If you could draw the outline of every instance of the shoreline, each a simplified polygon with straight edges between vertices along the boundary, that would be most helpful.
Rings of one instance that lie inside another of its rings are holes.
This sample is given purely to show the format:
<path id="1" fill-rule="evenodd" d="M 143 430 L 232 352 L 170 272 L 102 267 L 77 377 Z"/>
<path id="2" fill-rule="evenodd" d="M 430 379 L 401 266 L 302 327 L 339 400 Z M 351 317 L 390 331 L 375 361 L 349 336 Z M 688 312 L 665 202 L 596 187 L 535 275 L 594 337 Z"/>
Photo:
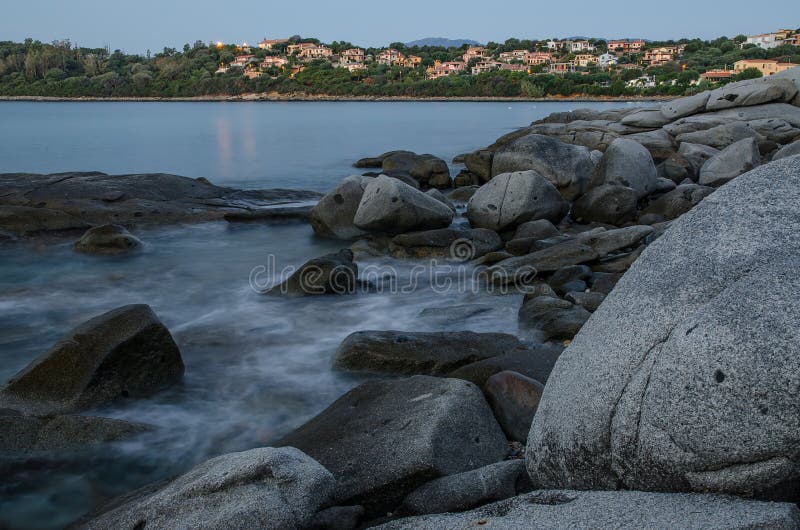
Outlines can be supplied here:
<path id="1" fill-rule="evenodd" d="M 0 101 L 53 102 L 529 102 L 533 103 L 542 102 L 615 102 L 619 103 L 647 101 L 667 101 L 675 98 L 675 96 L 622 96 L 618 97 L 604 96 L 573 96 L 534 98 L 520 97 L 468 96 L 444 97 L 382 96 L 337 96 L 294 93 L 290 94 L 268 93 L 249 93 L 236 96 L 223 95 L 209 96 L 174 97 L 149 96 L 145 97 L 122 97 L 112 96 L 108 97 L 88 96 L 71 97 L 49 96 L 0 96 Z"/>

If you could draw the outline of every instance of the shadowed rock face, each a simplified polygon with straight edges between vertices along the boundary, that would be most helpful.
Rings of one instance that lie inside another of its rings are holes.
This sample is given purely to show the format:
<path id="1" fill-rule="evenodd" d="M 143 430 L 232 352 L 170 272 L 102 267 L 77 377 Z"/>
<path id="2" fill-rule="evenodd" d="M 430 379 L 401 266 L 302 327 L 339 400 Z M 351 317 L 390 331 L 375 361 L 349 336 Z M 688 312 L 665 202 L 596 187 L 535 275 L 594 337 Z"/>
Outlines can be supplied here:
<path id="1" fill-rule="evenodd" d="M 288 190 L 241 190 L 216 186 L 203 179 L 197 179 L 165 174 L 108 175 L 103 173 L 92 172 L 43 175 L 14 173 L 0 174 L 0 230 L 17 236 L 34 234 L 38 232 L 77 229 L 103 224 L 144 225 L 221 220 L 227 214 L 259 211 L 270 206 L 299 201 L 316 200 L 321 195 L 315 192 Z"/>
<path id="2" fill-rule="evenodd" d="M 103 405 L 119 399 L 146 396 L 180 380 L 185 370 L 179 350 L 170 333 L 147 305 L 129 305 L 107 312 L 80 325 L 42 356 L 34 361 L 14 376 L 0 394 L 0 401 L 35 411 L 73 411 Z"/>
<path id="3" fill-rule="evenodd" d="M 798 297 L 800 293 L 800 212 L 800 158 L 790 158 L 759 167 L 722 187 L 673 224 L 662 237 L 648 247 L 581 330 L 556 364 L 532 425 L 527 447 L 528 469 L 533 479 L 546 487 L 566 487 L 582 489 L 634 489 L 664 491 L 711 491 L 752 494 L 760 497 L 797 500 L 800 481 L 800 348 Z"/>

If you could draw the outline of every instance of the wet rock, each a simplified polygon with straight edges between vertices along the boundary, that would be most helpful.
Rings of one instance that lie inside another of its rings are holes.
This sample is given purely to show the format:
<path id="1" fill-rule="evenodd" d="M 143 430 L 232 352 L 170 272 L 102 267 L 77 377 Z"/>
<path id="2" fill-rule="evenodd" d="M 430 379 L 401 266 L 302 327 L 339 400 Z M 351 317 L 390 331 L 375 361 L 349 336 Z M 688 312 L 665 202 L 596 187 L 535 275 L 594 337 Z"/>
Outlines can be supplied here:
<path id="1" fill-rule="evenodd" d="M 598 257 L 603 257 L 620 250 L 631 247 L 636 246 L 654 231 L 650 226 L 635 225 L 628 227 L 598 232 L 588 232 L 580 234 L 576 237 L 576 242 L 589 246 L 596 252 Z"/>
<path id="2" fill-rule="evenodd" d="M 591 315 L 587 310 L 568 301 L 548 296 L 540 296 L 524 303 L 519 311 L 518 320 L 521 329 L 533 331 L 543 340 L 554 339 L 572 339 L 584 325 Z"/>
<path id="3" fill-rule="evenodd" d="M 643 215 L 656 215 L 660 221 L 676 219 L 693 208 L 698 204 L 707 196 L 713 192 L 713 188 L 706 186 L 702 186 L 693 183 L 689 184 L 682 184 L 674 190 L 663 195 L 648 205 L 643 211 Z M 639 222 L 643 224 L 651 224 L 643 222 L 644 217 L 640 217 Z"/>
<path id="4" fill-rule="evenodd" d="M 474 174 L 467 170 L 462 170 L 454 177 L 453 182 L 453 187 L 456 188 L 471 186 L 476 186 L 480 184 L 480 180 L 477 175 Z"/>
<path id="5" fill-rule="evenodd" d="M 576 281 L 581 281 L 588 280 L 592 274 L 592 269 L 585 265 L 572 265 L 563 267 L 554 272 L 552 276 L 548 279 L 548 283 L 555 292 L 561 294 L 568 292 L 564 287 Z"/>
<path id="6" fill-rule="evenodd" d="M 737 493 L 763 498 L 797 500 L 800 471 L 796 461 L 800 414 L 796 390 L 800 380 L 800 356 L 797 326 L 800 283 L 796 271 L 800 266 L 797 204 L 800 199 L 800 158 L 787 158 L 757 168 L 715 191 L 685 217 L 675 220 L 667 231 L 648 248 L 565 351 L 552 374 L 529 435 L 527 453 L 529 473 L 544 486 L 641 489 Z"/>
<path id="7" fill-rule="evenodd" d="M 453 218 L 453 211 L 448 207 L 437 200 L 395 179 L 381 175 L 368 183 L 366 187 L 354 218 L 354 224 L 361 229 L 371 232 L 381 232 L 391 234 L 397 234 L 409 231 L 442 228 L 449 226 Z"/>
<path id="8" fill-rule="evenodd" d="M 778 101 L 784 102 L 789 101 L 797 94 L 798 90 L 790 80 L 786 79 L 761 78 L 731 83 L 712 91 L 709 96 L 705 109 L 710 112 L 730 108 L 757 105 Z"/>
<path id="9" fill-rule="evenodd" d="M 74 244 L 74 249 L 79 252 L 90 254 L 97 254 L 114 255 L 128 253 L 140 248 L 142 244 L 140 240 L 128 232 L 124 227 L 117 225 L 104 225 L 97 227 L 91 228 L 85 232 L 83 236 Z"/>
<path id="10" fill-rule="evenodd" d="M 470 200 L 470 199 L 479 188 L 476 184 L 475 186 L 471 186 L 459 187 L 454 190 L 450 193 L 450 199 L 453 201 L 462 202 L 466 202 Z"/>
<path id="11" fill-rule="evenodd" d="M 562 346 L 554 344 L 548 344 L 494 357 L 466 365 L 450 373 L 448 377 L 467 380 L 479 386 L 483 387 L 491 376 L 502 371 L 513 371 L 546 384 L 546 382 L 563 348 Z"/>
<path id="12" fill-rule="evenodd" d="M 355 175 L 346 178 L 333 190 L 324 196 L 310 212 L 310 221 L 316 235 L 341 239 L 353 239 L 365 235 L 365 231 L 355 226 L 354 218 L 366 186 L 372 178 Z"/>
<path id="13" fill-rule="evenodd" d="M 592 188 L 605 184 L 623 186 L 631 188 L 636 192 L 637 198 L 645 197 L 654 191 L 657 173 L 653 158 L 644 146 L 632 140 L 624 139 L 616 139 L 606 151 L 591 179 Z"/>
<path id="14" fill-rule="evenodd" d="M 549 221 L 545 219 L 524 222 L 518 226 L 514 234 L 513 239 L 528 238 L 532 238 L 536 240 L 540 240 L 550 237 L 557 236 L 559 233 L 558 229 Z"/>
<path id="15" fill-rule="evenodd" d="M 357 506 L 336 506 L 324 509 L 316 513 L 309 524 L 308 530 L 354 530 L 359 527 L 360 523 L 365 511 L 363 506 L 355 505 Z"/>
<path id="16" fill-rule="evenodd" d="M 397 150 L 384 153 L 375 157 L 368 157 L 360 159 L 353 164 L 355 168 L 381 168 L 385 159 L 393 155 L 405 154 L 410 155 L 414 155 L 412 151 Z"/>
<path id="17" fill-rule="evenodd" d="M 437 257 L 446 258 L 458 261 L 467 261 L 478 258 L 486 254 L 500 249 L 503 245 L 502 240 L 498 234 L 491 230 L 479 228 L 469 230 L 441 229 L 401 234 L 392 238 L 392 252 L 395 257 L 404 258 L 414 258 Z"/>
<path id="18" fill-rule="evenodd" d="M 619 225 L 632 220 L 636 213 L 638 197 L 638 193 L 630 187 L 610 184 L 603 184 L 592 189 L 574 202 L 572 208 L 571 215 L 574 220 L 580 223 L 591 223 L 595 222 L 607 224 Z"/>
<path id="19" fill-rule="evenodd" d="M 569 206 L 549 180 L 534 171 L 523 171 L 497 175 L 475 193 L 468 203 L 467 216 L 472 226 L 499 231 L 517 226 L 522 223 L 533 220 L 545 219 L 554 222 L 560 221 L 567 213 Z"/>
<path id="20" fill-rule="evenodd" d="M 342 342 L 334 356 L 334 367 L 338 370 L 404 374 L 444 375 L 466 364 L 526 348 L 515 336 L 499 333 L 476 333 L 469 331 L 445 332 L 361 331 L 350 335 Z"/>
<path id="21" fill-rule="evenodd" d="M 492 162 L 494 153 L 490 150 L 483 149 L 473 152 L 466 155 L 464 162 L 468 170 L 473 174 L 477 176 L 480 182 L 488 182 L 492 177 Z"/>
<path id="22" fill-rule="evenodd" d="M 606 295 L 610 294 L 622 276 L 622 273 L 611 273 L 595 272 L 591 278 L 590 287 L 591 291 Z"/>
<path id="23" fill-rule="evenodd" d="M 718 149 L 706 145 L 687 142 L 680 143 L 680 146 L 678 152 L 689 164 L 691 168 L 691 174 L 696 178 L 701 168 L 706 161 L 715 155 L 719 153 Z"/>
<path id="24" fill-rule="evenodd" d="M 710 91 L 704 91 L 700 93 L 692 96 L 679 98 L 662 104 L 661 109 L 662 114 L 671 121 L 688 116 L 699 113 L 704 111 L 710 95 Z"/>
<path id="25" fill-rule="evenodd" d="M 493 284 L 504 285 L 515 283 L 522 285 L 530 283 L 540 274 L 557 270 L 565 266 L 586 263 L 596 259 L 600 256 L 590 245 L 575 241 L 566 241 L 550 247 L 522 256 L 514 257 L 498 262 L 487 270 L 488 277 Z"/>
<path id="26" fill-rule="evenodd" d="M 329 471 L 297 449 L 268 447 L 223 455 L 207 461 L 153 491 L 142 491 L 122 500 L 121 504 L 77 527 L 89 529 L 126 528 L 169 529 L 173 528 L 228 529 L 272 528 L 285 530 L 308 527 L 314 515 L 331 497 L 336 486 L 334 478 Z"/>
<path id="27" fill-rule="evenodd" d="M 296 190 L 240 190 L 212 185 L 206 180 L 163 174 L 108 175 L 103 173 L 66 173 L 46 175 L 10 173 L 0 175 L 0 189 L 5 190 L 0 199 L 0 229 L 14 234 L 32 236 L 38 233 L 82 229 L 105 224 L 117 224 L 127 226 L 154 225 L 221 220 L 228 214 L 257 211 L 263 208 L 292 202 L 317 200 L 321 193 Z"/>
<path id="28" fill-rule="evenodd" d="M 422 187 L 450 187 L 450 176 L 449 169 L 445 161 L 439 158 L 429 154 L 423 154 L 419 155 L 408 152 L 397 152 L 384 157 L 382 161 L 382 170 L 385 174 L 389 174 L 393 172 L 399 172 L 406 173 L 419 182 Z"/>
<path id="29" fill-rule="evenodd" d="M 591 157 L 591 152 L 588 148 L 565 143 L 555 138 L 539 134 L 528 134 L 505 145 L 496 151 L 492 163 L 492 176 L 506 173 L 533 170 L 552 182 L 566 200 L 572 200 L 584 192 L 595 165 Z"/>
<path id="30" fill-rule="evenodd" d="M 13 403 L 18 401 L 25 409 L 37 412 L 72 411 L 105 405 L 119 399 L 145 397 L 179 381 L 183 375 L 184 367 L 179 350 L 168 330 L 147 305 L 129 305 L 110 311 L 81 324 L 44 354 L 12 377 L 3 390 L 0 400 Z"/>
<path id="31" fill-rule="evenodd" d="M 600 292 L 570 292 L 565 295 L 566 300 L 582 307 L 590 312 L 595 312 L 605 298 L 606 295 Z"/>
<path id="32" fill-rule="evenodd" d="M 416 516 L 393 521 L 377 527 L 383 530 L 431 530 L 481 527 L 510 529 L 563 530 L 578 528 L 612 529 L 675 528 L 698 530 L 709 528 L 724 528 L 734 530 L 748 530 L 754 528 L 772 528 L 778 530 L 790 530 L 800 524 L 800 510 L 794 505 L 787 503 L 766 503 L 726 496 L 698 494 L 655 493 L 631 491 L 590 491 L 540 490 L 495 503 L 467 512 Z"/>
<path id="33" fill-rule="evenodd" d="M 518 459 L 499 462 L 473 470 L 436 479 L 423 485 L 411 493 L 404 500 L 399 512 L 406 514 L 426 514 L 464 511 L 490 502 L 510 498 L 517 494 L 517 482 L 522 474 L 525 474 L 524 462 Z"/>
<path id="34" fill-rule="evenodd" d="M 370 381 L 362 384 L 344 395 L 317 416 L 281 440 L 278 444 L 297 447 L 315 458 L 334 474 L 338 484 L 333 501 L 339 504 L 362 504 L 365 508 L 367 517 L 374 517 L 394 510 L 406 495 L 423 484 L 437 478 L 474 469 L 502 460 L 506 452 L 506 440 L 481 392 L 475 385 L 463 380 L 417 376 L 407 379 Z"/>
<path id="35" fill-rule="evenodd" d="M 707 161 L 701 169 L 699 180 L 700 185 L 719 186 L 726 183 L 742 174 L 747 172 L 760 164 L 760 156 L 757 143 L 754 138 L 746 138 L 731 145 Z"/>
<path id="36" fill-rule="evenodd" d="M 498 422 L 510 440 L 525 443 L 534 416 L 545 386 L 540 382 L 513 371 L 503 371 L 489 377 L 484 387 L 484 392 Z"/>
<path id="37" fill-rule="evenodd" d="M 22 456 L 27 457 L 40 453 L 57 453 L 61 455 L 66 452 L 86 449 L 98 444 L 128 439 L 151 430 L 151 426 L 116 419 L 76 415 L 59 415 L 45 416 L 27 415 L 8 409 L 0 409 L 0 454 L 4 457 Z"/>
<path id="38" fill-rule="evenodd" d="M 358 275 L 358 265 L 353 261 L 354 257 L 353 250 L 345 249 L 338 252 L 311 259 L 298 268 L 290 277 L 266 291 L 267 295 L 280 295 L 294 297 L 313 295 L 347 294 L 355 292 L 358 287 L 357 279 Z"/>
<path id="39" fill-rule="evenodd" d="M 645 248 L 645 245 L 641 245 L 634 251 L 607 257 L 609 258 L 602 260 L 592 267 L 592 271 L 614 273 L 623 272 L 627 271 L 630 267 L 639 257 Z"/>
<path id="40" fill-rule="evenodd" d="M 526 238 L 512 239 L 505 244 L 505 249 L 510 255 L 517 256 L 525 255 L 534 251 L 534 246 L 539 239 L 532 237 L 528 237 Z"/>

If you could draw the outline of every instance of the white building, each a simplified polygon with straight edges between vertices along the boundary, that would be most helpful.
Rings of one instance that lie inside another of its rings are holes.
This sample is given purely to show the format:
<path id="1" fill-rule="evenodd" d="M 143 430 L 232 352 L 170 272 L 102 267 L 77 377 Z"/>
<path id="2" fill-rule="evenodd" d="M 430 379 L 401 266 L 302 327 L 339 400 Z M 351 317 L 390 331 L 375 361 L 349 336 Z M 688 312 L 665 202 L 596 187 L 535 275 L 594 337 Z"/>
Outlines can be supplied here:
<path id="1" fill-rule="evenodd" d="M 783 41 L 777 33 L 768 33 L 752 36 L 748 36 L 744 44 L 753 44 L 763 49 L 771 49 L 781 45 Z"/>
<path id="2" fill-rule="evenodd" d="M 645 88 L 654 88 L 656 85 L 655 76 L 644 76 L 631 80 L 626 83 L 628 87 Z"/>
<path id="3" fill-rule="evenodd" d="M 605 53 L 598 56 L 598 66 L 602 67 L 606 67 L 618 64 L 618 58 L 614 55 L 610 53 Z"/>

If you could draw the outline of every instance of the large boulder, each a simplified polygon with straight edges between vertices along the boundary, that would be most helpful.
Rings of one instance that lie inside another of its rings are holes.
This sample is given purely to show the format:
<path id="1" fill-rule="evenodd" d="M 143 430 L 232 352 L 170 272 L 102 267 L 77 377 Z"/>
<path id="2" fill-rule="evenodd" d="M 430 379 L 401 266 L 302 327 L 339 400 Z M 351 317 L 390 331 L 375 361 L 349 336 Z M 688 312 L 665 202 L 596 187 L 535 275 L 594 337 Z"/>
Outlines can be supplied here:
<path id="1" fill-rule="evenodd" d="M 790 79 L 772 78 L 760 78 L 731 83 L 710 92 L 706 106 L 706 110 L 710 112 L 736 107 L 750 106 L 773 102 L 783 102 L 792 101 L 798 90 Z"/>
<path id="2" fill-rule="evenodd" d="M 382 175 L 367 184 L 354 217 L 355 226 L 366 231 L 395 234 L 418 230 L 442 228 L 449 226 L 453 218 L 453 212 L 449 207 L 432 197 L 394 178 Z"/>
<path id="3" fill-rule="evenodd" d="M 451 187 L 449 169 L 445 161 L 430 154 L 419 154 L 403 151 L 389 154 L 382 159 L 382 171 L 387 174 L 398 173 L 404 173 L 414 178 L 423 187 L 440 187 L 447 188 Z"/>
<path id="4" fill-rule="evenodd" d="M 468 203 L 467 216 L 472 226 L 499 231 L 517 226 L 522 223 L 533 220 L 545 219 L 557 223 L 568 213 L 569 205 L 550 181 L 535 171 L 531 170 L 497 175 L 475 193 Z"/>
<path id="5" fill-rule="evenodd" d="M 682 156 L 689 164 L 692 170 L 693 180 L 695 180 L 701 168 L 706 161 L 715 155 L 719 153 L 719 149 L 702 144 L 697 144 L 689 142 L 682 142 L 678 150 L 678 154 Z"/>
<path id="6" fill-rule="evenodd" d="M 487 380 L 484 387 L 484 391 L 499 423 L 510 440 L 522 443 L 526 442 L 529 429 L 542 395 L 544 385 L 538 381 L 513 371 L 503 371 L 490 376 Z"/>
<path id="7" fill-rule="evenodd" d="M 677 141 L 682 143 L 687 142 L 706 145 L 718 149 L 722 149 L 743 139 L 752 138 L 759 142 L 764 141 L 766 138 L 747 122 L 733 121 L 695 132 L 689 132 L 677 135 Z"/>
<path id="8" fill-rule="evenodd" d="M 720 495 L 651 493 L 632 491 L 563 491 L 541 490 L 494 503 L 467 512 L 417 516 L 396 520 L 377 527 L 382 530 L 426 530 L 483 528 L 519 530 L 569 530 L 579 528 L 606 530 L 669 529 L 700 530 L 710 529 L 748 530 L 759 529 L 792 530 L 800 526 L 800 511 L 794 504 L 761 502 Z"/>
<path id="9" fill-rule="evenodd" d="M 353 239 L 365 235 L 365 231 L 355 226 L 354 218 L 364 192 L 365 187 L 373 178 L 354 175 L 346 178 L 330 192 L 320 199 L 310 212 L 310 222 L 315 233 L 321 236 L 342 239 Z"/>
<path id="10" fill-rule="evenodd" d="M 492 177 L 492 171 L 493 151 L 487 149 L 483 149 L 467 154 L 463 160 L 468 171 L 479 178 L 481 182 L 488 182 Z"/>
<path id="11" fill-rule="evenodd" d="M 358 266 L 354 261 L 354 255 L 351 249 L 344 249 L 336 253 L 333 253 L 312 259 L 306 262 L 287 278 L 264 292 L 269 295 L 280 295 L 292 297 L 298 297 L 310 295 L 349 294 L 355 292 L 357 288 Z"/>
<path id="12" fill-rule="evenodd" d="M 359 331 L 350 335 L 342 342 L 334 356 L 334 366 L 340 370 L 406 374 L 444 375 L 464 365 L 484 359 L 516 351 L 528 350 L 515 336 L 499 333 L 475 333 L 470 331 L 440 332 L 366 331 Z"/>
<path id="13" fill-rule="evenodd" d="M 591 315 L 586 309 L 569 301 L 549 296 L 538 296 L 524 303 L 520 309 L 518 315 L 519 324 L 522 329 L 535 332 L 536 336 L 541 340 L 558 339 L 558 340 L 571 339 L 579 332 Z"/>
<path id="14" fill-rule="evenodd" d="M 636 489 L 666 491 L 713 491 L 797 500 L 800 483 L 800 402 L 796 394 L 800 379 L 799 306 L 794 302 L 800 294 L 800 253 L 800 217 L 796 206 L 800 200 L 800 158 L 787 158 L 755 169 L 720 188 L 678 220 L 640 256 L 564 352 L 549 379 L 529 436 L 527 450 L 529 473 L 545 487 L 572 487 L 582 489 Z"/>
<path id="15" fill-rule="evenodd" d="M 317 460 L 333 473 L 338 483 L 334 500 L 339 504 L 362 504 L 369 518 L 394 510 L 406 495 L 424 483 L 439 477 L 467 471 L 502 460 L 506 453 L 506 440 L 480 390 L 468 381 L 422 376 L 416 376 L 408 379 L 368 381 L 345 394 L 317 416 L 279 441 L 277 445 L 297 447 Z"/>
<path id="16" fill-rule="evenodd" d="M 487 503 L 512 497 L 518 493 L 517 485 L 525 475 L 525 466 L 521 459 L 500 462 L 469 471 L 436 479 L 421 486 L 406 497 L 399 511 L 406 514 L 425 514 L 464 511 Z"/>
<path id="17" fill-rule="evenodd" d="M 793 156 L 800 155 L 800 140 L 798 140 L 781 148 L 776 151 L 772 156 L 772 160 L 779 160 L 779 159 Z"/>
<path id="18" fill-rule="evenodd" d="M 448 377 L 464 379 L 477 385 L 483 387 L 491 376 L 503 371 L 513 371 L 541 382 L 546 383 L 554 365 L 563 349 L 559 344 L 549 343 L 527 350 L 523 350 L 494 357 L 466 365 L 450 373 Z"/>
<path id="19" fill-rule="evenodd" d="M 655 215 L 662 221 L 676 219 L 693 208 L 715 190 L 711 187 L 698 185 L 691 183 L 687 183 L 676 187 L 675 189 L 661 196 L 646 207 L 642 213 Z"/>
<path id="20" fill-rule="evenodd" d="M 648 108 L 638 109 L 624 116 L 620 122 L 624 125 L 645 128 L 659 128 L 673 120 L 663 114 L 660 107 Z"/>
<path id="21" fill-rule="evenodd" d="M 663 128 L 655 130 L 624 135 L 625 139 L 636 141 L 646 148 L 654 159 L 668 159 L 675 151 L 675 141 L 671 134 Z"/>
<path id="22" fill-rule="evenodd" d="M 709 91 L 703 91 L 701 93 L 672 100 L 662 104 L 661 109 L 662 114 L 671 121 L 702 112 L 704 111 L 711 92 Z"/>
<path id="23" fill-rule="evenodd" d="M 139 249 L 142 244 L 140 240 L 128 232 L 124 227 L 117 225 L 104 225 L 91 228 L 72 246 L 76 251 L 88 254 L 113 255 L 124 254 Z"/>
<path id="24" fill-rule="evenodd" d="M 585 190 L 595 165 L 592 159 L 590 150 L 586 147 L 568 144 L 554 138 L 540 134 L 528 134 L 501 147 L 495 152 L 492 163 L 492 175 L 495 176 L 506 173 L 533 170 L 552 182 L 566 200 L 572 200 Z"/>
<path id="25" fill-rule="evenodd" d="M 604 184 L 625 186 L 631 188 L 635 191 L 638 198 L 644 197 L 655 191 L 656 186 L 657 172 L 653 158 L 645 147 L 636 141 L 625 139 L 617 139 L 609 147 L 604 154 L 592 177 L 592 187 L 600 186 Z"/>
<path id="26" fill-rule="evenodd" d="M 710 159 L 702 166 L 699 176 L 699 184 L 709 186 L 719 186 L 726 183 L 742 174 L 751 170 L 760 164 L 760 156 L 757 141 L 752 138 L 747 138 L 732 144 Z"/>
<path id="27" fill-rule="evenodd" d="M 572 206 L 571 216 L 576 222 L 588 224 L 594 222 L 617 225 L 632 220 L 636 213 L 638 194 L 633 188 L 615 184 L 603 184 L 592 189 L 574 202 Z"/>
<path id="28" fill-rule="evenodd" d="M 486 272 L 490 281 L 496 285 L 506 285 L 510 284 L 525 285 L 531 282 L 543 273 L 555 271 L 565 266 L 585 263 L 593 261 L 601 256 L 590 245 L 574 240 L 570 240 L 524 255 L 505 259 L 488 268 Z"/>
<path id="29" fill-rule="evenodd" d="M 192 528 L 209 530 L 266 528 L 292 530 L 307 527 L 318 510 L 326 504 L 336 487 L 333 475 L 316 461 L 292 447 L 278 448 L 267 447 L 219 456 L 198 465 L 188 472 L 166 483 L 139 490 L 130 497 L 121 499 L 107 511 L 75 527 L 86 529 L 155 529 Z"/>
<path id="30" fill-rule="evenodd" d="M 794 84 L 798 91 L 794 98 L 790 103 L 796 106 L 800 107 L 800 67 L 796 67 L 774 74 L 771 77 L 774 79 L 786 79 L 791 80 Z"/>
<path id="31" fill-rule="evenodd" d="M 44 354 L 12 377 L 0 395 L 0 400 L 13 403 L 19 401 L 23 407 L 32 410 L 78 410 L 101 406 L 120 399 L 144 397 L 179 381 L 184 374 L 184 366 L 179 350 L 167 328 L 162 324 L 148 305 L 128 305 L 110 311 L 81 324 Z"/>

